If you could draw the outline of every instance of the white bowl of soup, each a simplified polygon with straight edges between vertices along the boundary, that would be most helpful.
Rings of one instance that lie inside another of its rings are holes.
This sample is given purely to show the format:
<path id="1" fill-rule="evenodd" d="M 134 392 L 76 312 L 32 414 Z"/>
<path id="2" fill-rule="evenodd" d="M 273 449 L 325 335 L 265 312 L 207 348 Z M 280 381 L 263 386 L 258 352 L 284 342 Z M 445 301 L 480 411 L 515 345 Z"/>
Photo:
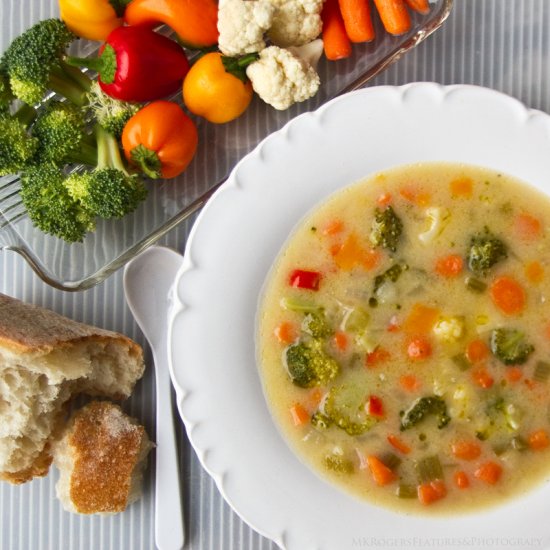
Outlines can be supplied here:
<path id="1" fill-rule="evenodd" d="M 550 257 L 541 252 L 550 249 L 550 236 L 544 221 L 550 219 L 550 199 L 502 173 L 461 164 L 423 163 L 384 171 L 337 193 L 303 220 L 282 249 L 267 282 L 259 313 L 259 362 L 268 403 L 286 438 L 306 462 L 332 482 L 360 498 L 404 512 L 454 514 L 502 504 L 503 499 L 519 495 L 544 481 L 550 472 Z"/>
<path id="2" fill-rule="evenodd" d="M 514 99 L 484 88 L 419 83 L 403 87 L 381 87 L 362 90 L 330 102 L 318 111 L 294 119 L 244 159 L 198 217 L 187 246 L 185 264 L 177 278 L 170 334 L 171 373 L 178 395 L 178 407 L 195 450 L 229 503 L 250 525 L 285 548 L 353 549 L 373 546 L 399 548 L 527 548 L 548 546 L 550 534 L 545 522 L 550 490 L 550 459 L 547 385 L 550 359 L 546 299 L 550 277 L 548 234 L 550 179 L 550 116 L 527 109 Z"/>

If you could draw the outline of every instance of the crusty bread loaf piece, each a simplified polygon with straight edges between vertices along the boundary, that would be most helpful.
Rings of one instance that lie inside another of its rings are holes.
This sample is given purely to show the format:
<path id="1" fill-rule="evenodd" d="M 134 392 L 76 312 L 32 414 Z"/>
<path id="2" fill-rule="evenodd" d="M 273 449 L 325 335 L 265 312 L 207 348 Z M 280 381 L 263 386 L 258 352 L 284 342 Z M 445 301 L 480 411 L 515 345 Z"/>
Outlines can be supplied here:
<path id="1" fill-rule="evenodd" d="M 93 401 L 74 414 L 59 442 L 54 445 L 54 464 L 60 469 L 60 477 L 56 487 L 57 496 L 67 511 L 84 514 L 105 513 L 109 514 L 123 511 L 127 506 L 139 498 L 147 455 L 152 446 L 145 430 L 136 420 L 126 415 L 120 407 L 110 402 Z"/>
<path id="2" fill-rule="evenodd" d="M 0 478 L 17 484 L 47 473 L 51 462 L 50 442 L 64 415 L 69 399 L 80 392 L 119 399 L 128 397 L 144 369 L 142 348 L 126 336 L 79 323 L 45 309 L 0 294 Z"/>

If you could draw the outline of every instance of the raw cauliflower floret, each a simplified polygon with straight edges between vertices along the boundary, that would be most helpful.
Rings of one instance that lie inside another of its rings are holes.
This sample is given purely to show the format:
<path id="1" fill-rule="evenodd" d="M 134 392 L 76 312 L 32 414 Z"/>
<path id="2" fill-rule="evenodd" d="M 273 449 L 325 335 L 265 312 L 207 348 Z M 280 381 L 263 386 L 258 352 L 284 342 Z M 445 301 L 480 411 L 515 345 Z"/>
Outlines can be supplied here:
<path id="1" fill-rule="evenodd" d="M 269 46 L 260 52 L 260 58 L 248 66 L 246 72 L 252 84 L 254 90 L 262 100 L 279 110 L 286 109 L 295 103 L 303 101 L 315 95 L 320 87 L 320 78 L 312 64 L 290 50 L 274 46 Z"/>
<path id="2" fill-rule="evenodd" d="M 264 39 L 265 34 L 272 24 L 275 8 L 269 0 L 225 0 L 219 4 L 218 16 L 219 46 L 222 53 L 229 56 L 237 56 L 249 53 L 261 51 L 266 45 Z"/>
<path id="3" fill-rule="evenodd" d="M 455 342 L 461 339 L 464 334 L 464 317 L 454 316 L 452 317 L 444 317 L 440 318 L 433 328 L 433 332 L 438 339 L 445 342 Z"/>
<path id="4" fill-rule="evenodd" d="M 315 39 L 320 35 L 322 29 L 321 12 L 323 4 L 323 0 L 270 0 L 275 7 L 275 12 L 271 27 L 268 32 L 269 38 L 273 44 L 281 47 L 298 46 L 309 43 Z"/>

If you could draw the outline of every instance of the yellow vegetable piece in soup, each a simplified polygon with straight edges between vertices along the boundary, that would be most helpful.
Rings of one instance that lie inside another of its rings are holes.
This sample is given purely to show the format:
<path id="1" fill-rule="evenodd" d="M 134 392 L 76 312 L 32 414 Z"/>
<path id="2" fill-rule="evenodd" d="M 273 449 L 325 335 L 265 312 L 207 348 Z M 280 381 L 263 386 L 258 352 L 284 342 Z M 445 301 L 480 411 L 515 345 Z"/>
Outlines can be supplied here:
<path id="1" fill-rule="evenodd" d="M 401 511 L 431 513 L 468 511 L 502 502 L 543 482 L 550 469 L 550 236 L 545 220 L 550 219 L 550 200 L 539 192 L 503 174 L 476 167 L 451 164 L 421 164 L 390 170 L 336 193 L 300 224 L 275 262 L 262 299 L 259 320 L 258 351 L 264 391 L 275 420 L 297 454 L 324 478 L 357 496 Z"/>

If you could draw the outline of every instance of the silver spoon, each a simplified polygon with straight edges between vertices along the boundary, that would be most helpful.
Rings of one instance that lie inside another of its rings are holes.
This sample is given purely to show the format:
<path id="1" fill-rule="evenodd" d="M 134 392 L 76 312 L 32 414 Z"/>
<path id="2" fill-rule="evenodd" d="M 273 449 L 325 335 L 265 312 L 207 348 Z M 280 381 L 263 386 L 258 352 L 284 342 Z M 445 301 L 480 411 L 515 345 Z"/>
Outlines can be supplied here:
<path id="1" fill-rule="evenodd" d="M 171 382 L 168 367 L 168 353 L 167 344 L 170 291 L 184 257 L 169 248 L 154 246 L 147 249 L 127 264 L 124 270 L 123 283 L 126 299 L 130 309 L 151 347 L 155 369 L 156 383 L 156 444 L 155 503 L 155 537 L 156 545 L 159 550 L 180 550 L 184 543 L 183 512 L 178 465 L 178 456 L 175 437 Z"/>

